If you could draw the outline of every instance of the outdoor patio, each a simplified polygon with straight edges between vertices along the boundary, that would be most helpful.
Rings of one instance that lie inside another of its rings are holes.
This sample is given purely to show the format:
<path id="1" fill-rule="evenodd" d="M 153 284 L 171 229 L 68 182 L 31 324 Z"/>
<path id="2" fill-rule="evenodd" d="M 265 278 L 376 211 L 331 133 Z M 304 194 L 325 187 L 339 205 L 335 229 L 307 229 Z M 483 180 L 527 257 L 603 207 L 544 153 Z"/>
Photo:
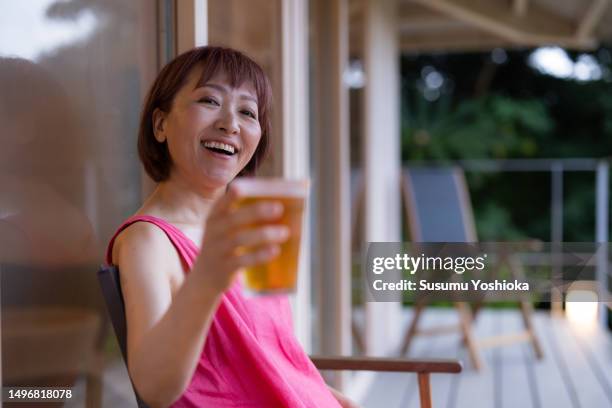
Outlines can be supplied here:
<path id="1" fill-rule="evenodd" d="M 452 163 L 470 176 L 484 176 L 464 189 L 455 208 L 477 221 L 488 236 L 464 222 L 463 228 L 474 233 L 465 243 L 530 238 L 552 243 L 575 242 L 609 243 L 612 87 L 612 0 L 238 0 L 78 1 L 42 0 L 38 2 L 5 2 L 3 16 L 20 37 L 24 26 L 39 28 L 29 42 L 4 41 L 0 55 L 17 56 L 48 89 L 34 86 L 33 100 L 43 102 L 18 108 L 23 117 L 5 116 L 12 132 L 5 132 L 4 183 L 0 238 L 6 238 L 0 269 L 19 271 L 3 281 L 2 307 L 52 305 L 85 306 L 106 317 L 94 272 L 117 225 L 144 202 L 155 186 L 135 159 L 137 126 L 142 100 L 160 68 L 177 54 L 198 45 L 213 44 L 234 47 L 253 57 L 272 79 L 275 108 L 270 156 L 258 175 L 311 180 L 312 191 L 298 284 L 292 300 L 295 334 L 308 354 L 350 355 L 353 316 L 365 343 L 363 355 L 395 357 L 398 321 L 406 328 L 413 312 L 398 302 L 361 302 L 351 291 L 360 278 L 353 276 L 351 249 L 361 253 L 366 242 L 420 242 L 407 233 L 417 214 L 408 214 L 402 177 L 412 165 L 445 166 Z M 406 358 L 459 359 L 465 367 L 460 375 L 432 374 L 433 407 L 546 407 L 597 408 L 612 407 L 612 331 L 604 328 L 610 312 L 601 305 L 599 325 L 588 326 L 538 310 L 533 319 L 545 358 L 537 360 L 527 342 L 481 350 L 485 368 L 475 371 L 458 334 L 415 338 Z M 419 407 L 417 375 L 361 372 L 331 377 L 330 383 L 357 400 L 363 408 Z M 102 379 L 102 407 L 137 407 L 128 373 L 118 351 L 90 342 L 84 352 L 65 347 L 75 362 L 88 362 L 107 352 Z M 518 331 L 522 324 L 518 309 L 484 309 L 473 326 L 476 339 Z M 75 374 L 81 376 L 66 407 L 99 408 L 98 366 L 82 363 Z M 551 62 L 553 68 L 568 64 L 571 73 L 561 77 L 528 62 L 537 50 L 567 57 Z M 427 308 L 420 328 L 457 323 L 458 315 L 454 309 Z M 33 82 L 27 69 L 0 75 L 19 97 Z M 610 262 L 600 263 L 592 283 L 609 290 Z M 73 34 L 67 41 L 46 42 L 59 26 Z M 350 183 L 357 169 L 363 182 L 361 203 Z M 460 107 L 475 101 L 473 107 L 468 116 L 456 115 Z M 584 76 L 585 66 L 599 69 L 599 78 Z M 58 358 L 57 376 L 65 373 L 66 361 Z M 52 280 L 29 279 L 31 270 Z M 2 340 L 3 354 L 18 356 Z M 6 383 L 13 373 L 4 368 L 0 379 Z M 448 211 L 425 213 L 433 220 Z M 70 341 L 86 339 L 80 333 L 68 336 Z M 84 372 L 90 374 L 89 402 Z M 465 211 L 468 196 L 475 210 Z M 46 118 L 54 116 L 54 126 L 46 126 Z M 506 79 L 523 88 L 507 86 Z"/>

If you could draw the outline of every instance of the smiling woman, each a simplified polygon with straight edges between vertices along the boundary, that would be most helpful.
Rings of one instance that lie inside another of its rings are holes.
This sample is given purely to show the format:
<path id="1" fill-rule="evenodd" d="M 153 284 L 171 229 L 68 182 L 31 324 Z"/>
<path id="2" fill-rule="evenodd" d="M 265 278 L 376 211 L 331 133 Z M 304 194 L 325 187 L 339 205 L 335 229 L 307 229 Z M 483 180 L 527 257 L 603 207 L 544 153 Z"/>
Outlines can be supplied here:
<path id="1" fill-rule="evenodd" d="M 247 406 L 252 407 L 325 407 L 352 406 L 343 396 L 329 389 L 293 334 L 290 305 L 286 295 L 245 298 L 238 274 L 239 269 L 268 262 L 279 254 L 279 246 L 289 238 L 288 227 L 274 223 L 283 213 L 283 204 L 277 201 L 262 201 L 237 207 L 237 203 L 245 193 L 231 183 L 237 176 L 254 174 L 266 153 L 270 128 L 270 84 L 261 68 L 242 53 L 228 48 L 201 47 L 180 55 L 163 69 L 154 83 L 144 105 L 138 142 L 140 157 L 148 174 L 159 184 L 140 209 L 121 226 L 109 244 L 106 262 L 119 266 L 128 327 L 127 354 L 129 372 L 136 389 L 143 400 L 153 407 Z"/>
<path id="2" fill-rule="evenodd" d="M 163 69 L 150 90 L 141 119 L 141 125 L 138 144 L 140 157 L 147 172 L 155 182 L 161 182 L 169 177 L 172 163 L 169 147 L 162 143 L 155 143 L 163 139 L 163 134 L 155 133 L 165 115 L 170 112 L 176 94 L 184 102 L 196 102 L 211 109 L 224 107 L 220 104 L 222 97 L 237 96 L 240 102 L 247 105 L 240 107 L 244 114 L 260 124 L 261 139 L 251 159 L 241 171 L 241 175 L 252 175 L 265 156 L 268 150 L 270 129 L 271 89 L 267 78 L 259 66 L 250 60 L 244 61 L 217 48 L 205 47 L 181 55 Z M 184 81 L 190 84 L 180 91 Z M 227 87 L 221 84 L 227 83 Z M 150 137 L 155 134 L 155 138 Z"/>

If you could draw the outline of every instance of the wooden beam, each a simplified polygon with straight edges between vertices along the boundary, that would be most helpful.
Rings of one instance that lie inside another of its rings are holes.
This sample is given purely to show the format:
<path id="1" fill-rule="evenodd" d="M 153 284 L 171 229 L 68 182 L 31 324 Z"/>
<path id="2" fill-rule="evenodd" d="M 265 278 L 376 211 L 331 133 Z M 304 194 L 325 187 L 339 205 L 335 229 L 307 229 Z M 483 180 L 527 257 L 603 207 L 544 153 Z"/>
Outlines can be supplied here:
<path id="1" fill-rule="evenodd" d="M 441 32 L 465 29 L 469 29 L 473 30 L 472 26 L 464 22 L 440 13 L 418 4 L 412 3 L 400 3 L 399 11 L 398 26 L 400 36 L 412 33 L 422 34 L 427 33 L 432 33 L 436 34 Z"/>
<path id="2" fill-rule="evenodd" d="M 440 52 L 478 52 L 489 51 L 495 48 L 515 48 L 519 47 L 518 45 L 496 36 L 485 34 L 481 31 L 477 30 L 467 30 L 465 31 L 454 31 L 435 34 L 428 33 L 404 35 L 400 35 L 400 48 L 402 53 L 407 54 L 413 53 Z"/>
<path id="3" fill-rule="evenodd" d="M 526 14 L 528 5 L 528 0 L 513 0 L 513 2 L 512 6 L 514 14 L 519 17 L 523 17 Z"/>
<path id="4" fill-rule="evenodd" d="M 603 16 L 605 11 L 609 4 L 609 0 L 592 0 L 592 1 L 586 12 L 584 16 L 580 22 L 576 31 L 576 35 L 577 39 L 586 39 L 592 35 L 597 25 Z"/>
<path id="5" fill-rule="evenodd" d="M 450 28 L 469 27 L 466 23 L 435 11 L 421 5 L 412 3 L 401 3 L 399 9 L 398 16 L 399 14 L 398 23 L 400 34 L 405 33 L 419 31 L 445 31 Z"/>
<path id="6" fill-rule="evenodd" d="M 404 35 L 400 36 L 400 48 L 402 53 L 451 52 L 482 52 L 489 51 L 495 48 L 514 49 L 519 49 L 529 47 L 536 47 L 543 44 L 536 41 L 526 41 L 521 43 L 515 42 L 475 30 L 470 31 L 450 31 L 437 34 L 425 33 Z M 590 49 L 591 47 L 582 43 L 576 43 L 573 38 L 558 39 L 554 43 L 564 47 L 577 50 Z"/>
<path id="7" fill-rule="evenodd" d="M 421 21 L 409 22 L 403 21 L 398 24 L 399 35 L 418 34 L 432 34 L 434 35 L 451 31 L 456 31 L 464 29 L 469 29 L 471 27 L 460 21 L 450 19 L 440 19 L 437 21 L 426 21 L 428 20 Z"/>
<path id="8" fill-rule="evenodd" d="M 442 14 L 437 11 L 411 0 L 410 2 L 402 2 L 399 4 L 398 11 L 399 20 L 403 22 L 416 22 L 424 20 L 427 21 L 438 21 L 442 19 L 448 20 L 449 18 L 446 14 Z"/>
<path id="9" fill-rule="evenodd" d="M 427 7 L 467 23 L 477 28 L 498 36 L 518 45 L 533 45 L 557 44 L 574 48 L 592 48 L 596 46 L 596 41 L 591 38 L 575 38 L 575 23 L 535 5 L 530 6 L 530 12 L 519 18 L 497 2 L 485 0 L 414 0 Z"/>

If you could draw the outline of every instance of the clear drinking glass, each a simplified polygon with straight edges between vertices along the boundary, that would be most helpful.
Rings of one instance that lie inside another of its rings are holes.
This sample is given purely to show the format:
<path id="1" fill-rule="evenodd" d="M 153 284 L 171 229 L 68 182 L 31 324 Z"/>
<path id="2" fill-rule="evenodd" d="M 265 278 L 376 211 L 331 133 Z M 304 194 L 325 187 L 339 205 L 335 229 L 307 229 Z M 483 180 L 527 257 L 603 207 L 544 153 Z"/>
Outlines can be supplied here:
<path id="1" fill-rule="evenodd" d="M 257 294 L 290 293 L 296 289 L 301 237 L 304 220 L 304 210 L 308 193 L 309 182 L 304 180 L 267 179 L 263 178 L 241 178 L 233 183 L 238 187 L 241 197 L 236 206 L 241 206 L 259 201 L 276 201 L 282 203 L 284 210 L 282 216 L 271 223 L 276 224 L 284 224 L 289 228 L 290 234 L 289 239 L 280 245 L 280 254 L 268 263 L 246 268 L 244 274 L 244 281 L 247 292 Z"/>

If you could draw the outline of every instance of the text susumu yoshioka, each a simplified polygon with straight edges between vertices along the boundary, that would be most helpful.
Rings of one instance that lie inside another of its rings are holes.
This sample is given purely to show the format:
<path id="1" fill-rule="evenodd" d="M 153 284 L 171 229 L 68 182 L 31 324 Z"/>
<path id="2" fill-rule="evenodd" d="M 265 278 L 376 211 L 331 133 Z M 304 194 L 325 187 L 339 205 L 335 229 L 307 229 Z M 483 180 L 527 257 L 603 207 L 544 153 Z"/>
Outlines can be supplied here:
<path id="1" fill-rule="evenodd" d="M 432 282 L 422 279 L 417 282 L 409 280 L 403 279 L 398 282 L 385 282 L 379 279 L 373 282 L 373 290 L 410 291 L 414 291 L 418 290 L 425 291 L 466 291 L 470 290 L 479 291 L 529 291 L 529 283 L 516 280 L 512 281 L 502 280 L 495 280 L 491 282 L 487 282 L 482 280 L 472 279 L 468 282 Z"/>

